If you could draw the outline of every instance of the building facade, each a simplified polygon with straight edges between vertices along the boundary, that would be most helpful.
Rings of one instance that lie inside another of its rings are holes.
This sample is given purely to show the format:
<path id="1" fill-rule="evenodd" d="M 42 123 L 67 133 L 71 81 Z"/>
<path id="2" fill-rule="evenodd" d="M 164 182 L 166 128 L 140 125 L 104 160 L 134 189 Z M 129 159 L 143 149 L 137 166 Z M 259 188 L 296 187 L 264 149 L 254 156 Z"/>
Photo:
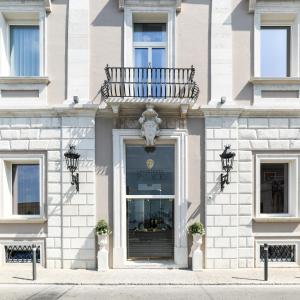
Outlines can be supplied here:
<path id="1" fill-rule="evenodd" d="M 38 244 L 40 264 L 48 268 L 73 268 L 96 269 L 98 248 L 95 227 L 99 219 L 107 220 L 112 230 L 107 247 L 110 268 L 163 267 L 186 268 L 190 267 L 192 243 L 186 227 L 196 221 L 204 223 L 206 231 L 203 241 L 203 269 L 229 269 L 262 267 L 262 244 L 269 243 L 270 266 L 300 267 L 300 208 L 299 204 L 300 138 L 300 90 L 299 39 L 300 1 L 244 0 L 120 0 L 0 0 L 0 182 L 0 265 L 30 261 L 31 244 Z M 78 176 L 79 185 L 77 190 L 64 157 L 71 145 L 79 155 Z M 223 187 L 221 181 L 225 174 L 220 155 L 230 151 L 236 154 Z"/>

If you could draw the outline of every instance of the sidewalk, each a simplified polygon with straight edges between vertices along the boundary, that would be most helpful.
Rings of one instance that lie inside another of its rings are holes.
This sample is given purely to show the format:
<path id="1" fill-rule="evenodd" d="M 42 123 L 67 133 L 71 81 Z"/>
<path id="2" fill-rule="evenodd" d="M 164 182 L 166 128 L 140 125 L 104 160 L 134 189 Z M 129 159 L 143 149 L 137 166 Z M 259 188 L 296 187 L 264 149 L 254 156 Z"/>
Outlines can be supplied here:
<path id="1" fill-rule="evenodd" d="M 0 267 L 0 284 L 46 284 L 69 285 L 266 285 L 300 285 L 300 268 L 282 269 L 283 268 L 273 269 L 269 269 L 269 282 L 263 281 L 263 269 L 233 270 L 205 270 L 198 272 L 193 272 L 189 270 L 163 269 L 133 269 L 111 270 L 102 272 L 83 270 L 72 270 L 48 269 L 38 268 L 36 281 L 32 282 L 32 271 L 30 265 L 12 265 Z"/>

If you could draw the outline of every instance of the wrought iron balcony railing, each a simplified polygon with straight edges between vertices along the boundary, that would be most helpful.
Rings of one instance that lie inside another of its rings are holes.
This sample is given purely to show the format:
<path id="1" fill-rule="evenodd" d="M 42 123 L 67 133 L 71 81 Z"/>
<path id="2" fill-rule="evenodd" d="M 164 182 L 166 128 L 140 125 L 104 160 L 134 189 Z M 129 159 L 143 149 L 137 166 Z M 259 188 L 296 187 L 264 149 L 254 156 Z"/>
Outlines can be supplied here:
<path id="1" fill-rule="evenodd" d="M 139 67 L 109 67 L 107 64 L 105 71 L 107 78 L 101 88 L 101 92 L 104 98 L 165 98 L 188 99 L 193 100 L 197 99 L 199 93 L 199 89 L 197 85 L 194 81 L 195 70 L 193 66 L 189 68 L 155 68 L 149 67 L 145 68 Z"/>

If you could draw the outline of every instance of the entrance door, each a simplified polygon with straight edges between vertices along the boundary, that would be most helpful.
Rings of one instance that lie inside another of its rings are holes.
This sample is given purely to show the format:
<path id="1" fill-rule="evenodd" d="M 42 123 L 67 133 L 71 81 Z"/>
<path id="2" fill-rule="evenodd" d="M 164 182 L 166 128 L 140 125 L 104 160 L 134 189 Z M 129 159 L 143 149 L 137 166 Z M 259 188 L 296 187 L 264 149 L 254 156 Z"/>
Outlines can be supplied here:
<path id="1" fill-rule="evenodd" d="M 127 212 L 127 259 L 170 259 L 174 257 L 174 163 L 174 145 L 159 145 L 154 148 L 146 148 L 141 145 L 126 145 L 126 190 Z"/>

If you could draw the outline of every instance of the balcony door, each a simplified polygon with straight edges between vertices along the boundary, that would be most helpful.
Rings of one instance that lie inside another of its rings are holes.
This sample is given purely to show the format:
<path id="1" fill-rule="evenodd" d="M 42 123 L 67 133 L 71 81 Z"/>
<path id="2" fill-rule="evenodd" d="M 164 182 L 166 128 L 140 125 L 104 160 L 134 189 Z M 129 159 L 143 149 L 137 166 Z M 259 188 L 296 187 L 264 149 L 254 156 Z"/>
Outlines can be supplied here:
<path id="1" fill-rule="evenodd" d="M 136 69 L 135 74 L 135 81 L 137 84 L 135 87 L 135 94 L 139 97 L 164 97 L 166 93 L 164 84 L 166 76 L 166 64 L 167 50 L 166 27 L 166 23 L 135 23 L 134 26 L 133 42 L 134 52 L 134 60 Z"/>
<path id="2" fill-rule="evenodd" d="M 154 148 L 146 148 L 142 145 L 126 145 L 126 192 L 127 224 L 127 259 L 174 259 L 174 210 L 175 190 L 174 185 L 175 177 L 175 152 L 174 145 L 159 145 Z"/>

